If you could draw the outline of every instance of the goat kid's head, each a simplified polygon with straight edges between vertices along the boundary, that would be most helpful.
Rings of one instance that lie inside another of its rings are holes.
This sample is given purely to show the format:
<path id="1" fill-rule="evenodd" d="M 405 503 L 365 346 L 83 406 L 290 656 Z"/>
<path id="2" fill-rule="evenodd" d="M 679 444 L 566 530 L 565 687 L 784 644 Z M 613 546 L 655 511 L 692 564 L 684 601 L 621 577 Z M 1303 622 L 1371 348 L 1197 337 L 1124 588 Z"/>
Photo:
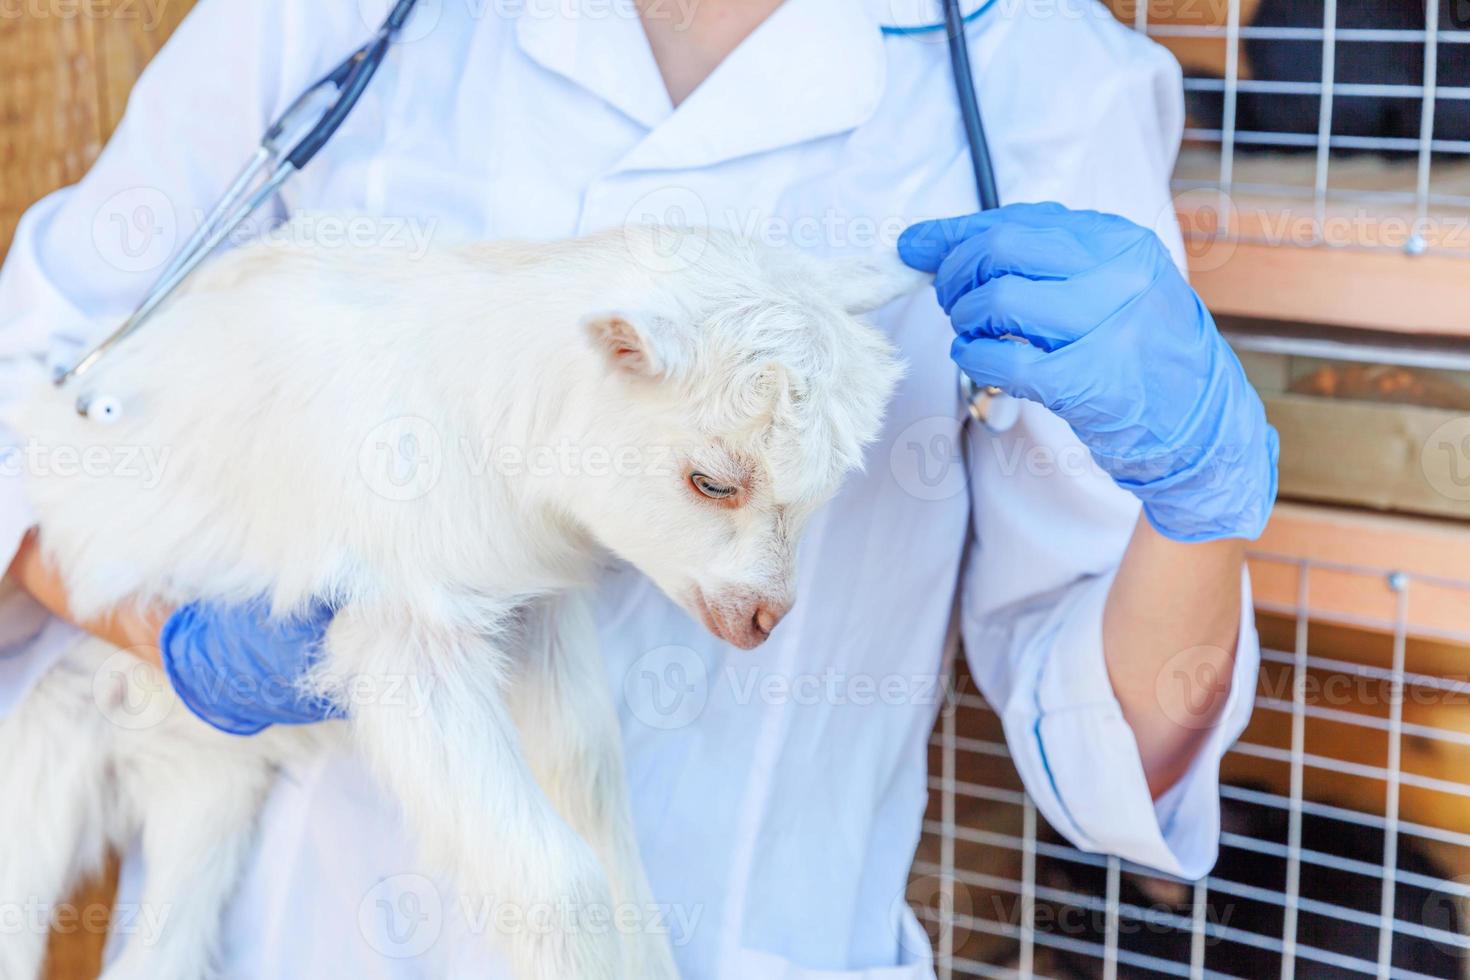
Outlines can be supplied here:
<path id="1" fill-rule="evenodd" d="M 700 231 L 700 259 L 685 267 L 644 276 L 637 305 L 591 314 L 584 321 L 599 404 L 591 440 L 637 449 L 633 456 L 648 465 L 618 469 L 601 485 L 584 484 L 569 505 L 576 519 L 603 545 L 635 565 L 717 636 L 745 650 L 763 643 L 794 602 L 796 545 L 808 518 L 862 462 L 864 448 L 880 431 L 884 408 L 901 373 L 893 349 L 879 332 L 859 318 L 921 285 L 925 278 L 904 267 L 896 257 L 824 260 L 752 244 L 721 233 Z"/>

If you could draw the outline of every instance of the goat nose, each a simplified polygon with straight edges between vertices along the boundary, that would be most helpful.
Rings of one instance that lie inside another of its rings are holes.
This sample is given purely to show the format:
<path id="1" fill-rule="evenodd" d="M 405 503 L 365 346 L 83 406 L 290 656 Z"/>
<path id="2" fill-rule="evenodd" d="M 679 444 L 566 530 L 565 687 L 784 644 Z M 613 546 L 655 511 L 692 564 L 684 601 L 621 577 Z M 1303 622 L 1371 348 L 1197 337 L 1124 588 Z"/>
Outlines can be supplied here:
<path id="1" fill-rule="evenodd" d="M 753 618 L 753 624 L 757 632 L 763 636 L 769 636 L 786 612 L 786 608 L 765 603 L 761 603 L 756 607 Z"/>

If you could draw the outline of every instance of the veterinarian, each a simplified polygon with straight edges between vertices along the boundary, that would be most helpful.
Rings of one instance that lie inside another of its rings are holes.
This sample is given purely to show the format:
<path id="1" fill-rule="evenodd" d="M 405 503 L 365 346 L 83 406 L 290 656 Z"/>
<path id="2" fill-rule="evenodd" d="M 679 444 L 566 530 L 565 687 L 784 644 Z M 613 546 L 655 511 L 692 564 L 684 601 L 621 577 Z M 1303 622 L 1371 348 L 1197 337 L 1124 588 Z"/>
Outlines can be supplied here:
<path id="1" fill-rule="evenodd" d="M 971 670 L 1003 720 L 1012 755 L 1043 816 L 1076 844 L 1191 878 L 1205 873 L 1217 855 L 1219 760 L 1249 717 L 1258 657 L 1242 551 L 1262 529 L 1275 494 L 1275 439 L 1235 360 L 1184 278 L 1168 183 L 1183 122 L 1179 68 L 1165 52 L 1085 1 L 968 3 L 970 44 L 1003 202 L 1050 202 L 910 228 L 916 221 L 976 210 L 945 44 L 931 0 L 652 0 L 502 5 L 423 3 L 353 117 L 279 202 L 285 213 L 349 213 L 411 263 L 415 236 L 552 239 L 645 220 L 712 224 L 823 253 L 891 248 L 936 275 L 936 290 L 895 303 L 877 317 L 909 365 L 882 442 L 807 535 L 796 607 L 754 654 L 723 646 L 632 571 L 610 572 L 597 598 L 609 678 L 618 694 L 642 854 L 687 978 L 927 978 L 929 945 L 903 898 L 926 799 L 926 750 L 955 598 Z M 286 101 L 354 47 L 383 13 L 371 1 L 204 0 L 140 79 L 120 128 L 83 182 L 40 201 L 24 218 L 0 278 L 0 371 L 37 357 L 64 364 L 123 317 Z M 284 771 L 266 808 L 255 856 L 226 920 L 227 977 L 482 977 L 499 969 L 480 934 L 496 928 L 495 910 L 458 904 L 425 865 L 359 762 L 341 752 Z M 270 626 L 253 607 L 121 612 L 85 627 L 165 663 L 178 694 L 208 722 L 241 734 L 329 713 L 286 694 L 331 614 Z M 75 638 L 62 593 L 37 554 L 18 466 L 46 465 L 15 445 L 0 479 L 0 550 L 23 589 L 0 607 L 0 708 L 9 709 Z M 1010 394 L 986 425 L 965 423 L 955 367 Z M 141 869 L 125 861 L 124 901 Z"/>

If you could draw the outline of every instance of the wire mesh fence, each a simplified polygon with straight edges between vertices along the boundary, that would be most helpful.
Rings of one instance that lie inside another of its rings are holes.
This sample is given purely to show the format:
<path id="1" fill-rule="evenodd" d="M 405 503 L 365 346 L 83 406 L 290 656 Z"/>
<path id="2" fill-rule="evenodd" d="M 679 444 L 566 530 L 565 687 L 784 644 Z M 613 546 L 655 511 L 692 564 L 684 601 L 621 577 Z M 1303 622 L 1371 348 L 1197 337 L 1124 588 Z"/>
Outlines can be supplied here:
<path id="1" fill-rule="evenodd" d="M 1190 116 L 1176 180 L 1179 192 L 1200 192 L 1194 221 L 1186 214 L 1186 232 L 1198 239 L 1470 256 L 1470 7 L 1461 0 L 1223 0 L 1150 5 L 1140 0 L 1115 6 L 1137 29 L 1179 52 L 1186 69 L 1185 91 Z"/>
<path id="2" fill-rule="evenodd" d="M 1132 978 L 1173 977 L 1311 977 L 1456 978 L 1470 973 L 1470 627 L 1419 629 L 1413 614 L 1415 597 L 1455 592 L 1470 611 L 1470 582 L 1407 575 L 1384 567 L 1335 565 L 1258 553 L 1252 565 L 1296 576 L 1297 600 L 1259 613 L 1264 658 L 1252 723 L 1223 763 L 1221 860 L 1209 877 L 1197 882 L 1176 880 L 1070 847 L 1041 820 L 1009 763 L 999 721 L 969 683 L 963 667 L 931 741 L 931 803 L 910 895 L 934 942 L 940 979 L 985 977 Z M 1312 586 L 1322 576 L 1357 576 L 1394 610 L 1388 619 L 1313 615 Z"/>

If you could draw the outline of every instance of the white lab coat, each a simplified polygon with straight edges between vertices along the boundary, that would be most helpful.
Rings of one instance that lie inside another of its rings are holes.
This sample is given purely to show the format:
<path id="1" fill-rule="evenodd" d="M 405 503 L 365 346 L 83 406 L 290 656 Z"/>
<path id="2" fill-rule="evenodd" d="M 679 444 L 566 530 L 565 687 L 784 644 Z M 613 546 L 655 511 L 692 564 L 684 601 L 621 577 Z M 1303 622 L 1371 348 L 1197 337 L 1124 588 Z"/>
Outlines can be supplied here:
<path id="1" fill-rule="evenodd" d="M 798 604 L 769 643 L 750 654 L 720 644 L 629 569 L 610 573 L 598 599 L 608 673 L 621 710 L 635 817 L 654 893 L 666 904 L 680 966 L 689 979 L 926 978 L 926 943 L 902 899 L 926 798 L 926 750 L 952 597 L 962 588 L 964 633 L 975 676 L 1004 719 L 1013 755 L 1044 816 L 1080 845 L 1190 876 L 1206 872 L 1217 852 L 1217 762 L 1247 720 L 1259 654 L 1245 603 L 1233 696 L 1225 719 L 1184 781 L 1156 807 L 1105 673 L 1101 644 L 1102 601 L 1140 507 L 1093 468 L 1064 423 L 1030 403 L 1010 430 L 972 435 L 968 473 L 955 446 L 961 413 L 947 323 L 928 294 L 895 304 L 880 319 L 909 364 L 881 442 L 803 542 Z M 889 36 L 879 27 L 936 21 L 932 0 L 788 0 L 675 112 L 628 0 L 527 0 L 526 6 L 427 0 L 337 140 L 286 191 L 286 209 L 359 213 L 382 220 L 343 228 L 415 245 L 414 235 L 557 238 L 646 218 L 722 225 L 821 252 L 887 245 L 911 219 L 973 211 L 975 198 L 942 34 Z M 288 99 L 359 43 L 381 14 L 384 0 L 205 0 L 142 77 L 120 130 L 85 180 L 40 202 L 26 215 L 0 279 L 0 370 L 24 357 L 63 357 L 123 316 Z M 463 908 L 414 854 L 394 812 L 349 756 L 310 760 L 284 774 L 267 807 L 257 854 L 226 921 L 229 978 L 494 976 L 479 942 L 485 909 Z M 1179 69 L 1165 52 L 1082 0 L 1002 0 L 970 26 L 971 46 L 1002 198 L 1110 210 L 1155 228 L 1181 254 L 1167 184 L 1183 122 Z M 71 631 L 13 597 L 0 616 L 0 708 L 65 648 Z M 0 556 L 10 556 L 30 517 L 11 466 L 0 477 Z"/>

